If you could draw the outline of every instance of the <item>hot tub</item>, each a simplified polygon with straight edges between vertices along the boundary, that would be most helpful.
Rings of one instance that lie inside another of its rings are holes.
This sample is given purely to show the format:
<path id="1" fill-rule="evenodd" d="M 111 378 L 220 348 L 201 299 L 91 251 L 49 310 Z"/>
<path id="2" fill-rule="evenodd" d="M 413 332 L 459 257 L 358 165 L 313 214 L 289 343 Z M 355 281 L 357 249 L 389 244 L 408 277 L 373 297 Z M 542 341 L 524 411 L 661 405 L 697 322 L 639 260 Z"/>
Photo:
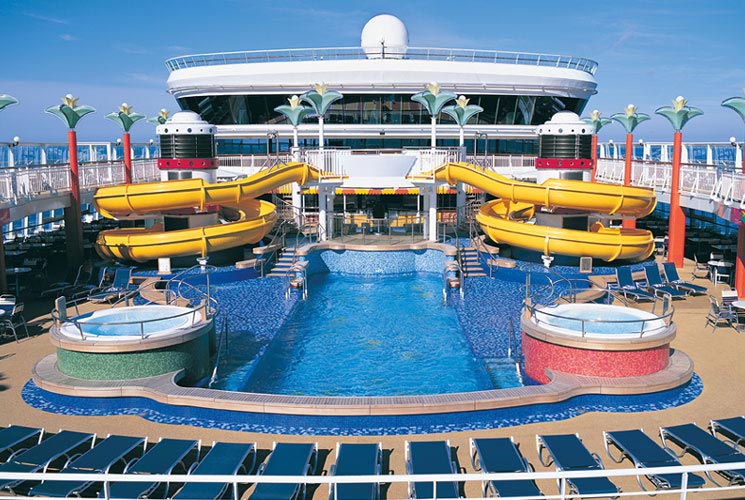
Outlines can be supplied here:
<path id="1" fill-rule="evenodd" d="M 167 336 L 184 329 L 192 327 L 201 320 L 200 312 L 190 308 L 166 305 L 149 305 L 99 310 L 92 313 L 80 316 L 63 324 L 60 328 L 61 334 L 72 339 L 89 339 L 93 341 L 107 341 L 118 342 L 129 339 L 142 339 L 160 336 Z"/>
<path id="2" fill-rule="evenodd" d="M 580 375 L 612 378 L 642 376 L 660 371 L 668 367 L 670 356 L 670 342 L 674 339 L 676 329 L 671 320 L 672 312 L 659 315 L 633 308 L 598 304 L 563 304 L 556 306 L 544 306 L 528 307 L 521 321 L 526 375 L 544 384 L 549 381 L 548 370 Z"/>

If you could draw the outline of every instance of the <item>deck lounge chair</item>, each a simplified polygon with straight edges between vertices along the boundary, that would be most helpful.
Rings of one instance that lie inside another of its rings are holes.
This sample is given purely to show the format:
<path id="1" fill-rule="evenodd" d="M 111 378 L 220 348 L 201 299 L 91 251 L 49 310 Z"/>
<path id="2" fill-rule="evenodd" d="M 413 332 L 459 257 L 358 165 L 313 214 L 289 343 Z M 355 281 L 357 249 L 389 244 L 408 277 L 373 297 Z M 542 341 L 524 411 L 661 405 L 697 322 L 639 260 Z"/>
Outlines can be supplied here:
<path id="1" fill-rule="evenodd" d="M 673 443 L 682 449 L 681 456 L 688 452 L 704 464 L 712 463 L 717 464 L 745 462 L 745 455 L 739 452 L 735 447 L 721 441 L 693 423 L 660 428 L 660 436 L 665 447 L 668 441 Z M 728 481 L 728 484 L 745 484 L 745 469 L 737 470 L 721 470 L 717 472 Z M 706 475 L 714 484 L 719 484 L 712 478 L 711 473 L 707 471 Z"/>
<path id="2" fill-rule="evenodd" d="M 405 446 L 405 461 L 407 474 L 453 474 L 457 472 L 456 465 L 452 460 L 451 449 L 449 441 L 418 441 L 410 442 L 406 441 Z M 409 483 L 409 498 L 459 498 L 459 488 L 457 482 L 450 480 L 439 482 L 421 482 Z"/>
<path id="3" fill-rule="evenodd" d="M 12 425 L 0 430 L 0 458 L 8 454 L 13 454 L 17 449 L 29 447 L 40 443 L 44 434 L 43 428 L 34 428 L 22 426 Z"/>
<path id="4" fill-rule="evenodd" d="M 9 457 L 7 461 L 0 466 L 0 472 L 7 473 L 18 473 L 45 472 L 48 467 L 61 459 L 67 460 L 73 454 L 93 445 L 95 438 L 95 434 L 70 431 L 62 431 L 44 440 L 35 446 L 27 449 L 20 449 Z M 12 493 L 23 480 L 5 479 L 0 481 L 0 489 L 6 489 Z"/>
<path id="5" fill-rule="evenodd" d="M 214 443 L 214 444 L 202 460 L 195 464 L 188 473 L 192 475 L 234 475 L 240 472 L 248 473 L 253 470 L 256 459 L 256 443 Z M 171 499 L 184 499 L 203 500 L 223 498 L 226 491 L 229 487 L 230 483 L 186 483 Z M 236 500 L 240 498 L 236 487 L 232 494 L 231 499 Z"/>
<path id="6" fill-rule="evenodd" d="M 581 471 L 600 470 L 604 469 L 602 462 L 598 455 L 589 451 L 584 445 L 577 434 L 565 434 L 563 435 L 537 435 L 538 458 L 544 466 L 548 467 L 553 463 L 558 471 Z M 589 477 L 587 478 L 572 478 L 566 480 L 567 485 L 572 493 L 579 495 L 606 495 L 614 498 L 621 490 L 606 477 Z M 544 450 L 548 452 L 549 457 L 544 457 Z M 561 484 L 559 480 L 559 487 L 561 490 Z"/>
<path id="7" fill-rule="evenodd" d="M 276 443 L 267 461 L 259 469 L 258 474 L 273 476 L 291 475 L 296 476 L 306 475 L 311 471 L 315 471 L 317 456 L 317 445 L 308 443 Z M 255 500 L 278 500 L 285 499 L 292 500 L 300 496 L 305 497 L 306 485 L 294 483 L 258 483 L 249 498 Z"/>
<path id="8" fill-rule="evenodd" d="M 653 293 L 646 290 L 642 287 L 636 284 L 629 268 L 620 267 L 616 269 L 616 274 L 618 287 L 618 291 L 622 293 L 625 299 L 630 299 L 636 302 L 643 301 L 652 301 L 656 299 L 656 295 Z"/>
<path id="9" fill-rule="evenodd" d="M 171 474 L 179 465 L 185 473 L 189 467 L 184 463 L 188 456 L 196 449 L 197 457 L 199 453 L 199 442 L 190 440 L 162 439 L 149 449 L 142 457 L 127 464 L 123 473 L 141 475 L 145 478 L 151 474 Z M 161 483 L 150 481 L 142 482 L 114 482 L 109 485 L 108 498 L 145 498 L 159 487 Z M 169 485 L 167 483 L 165 489 L 168 490 Z"/>
<path id="10" fill-rule="evenodd" d="M 101 474 L 109 472 L 111 468 L 120 462 L 123 469 L 125 460 L 139 449 L 145 449 L 145 439 L 137 437 L 123 436 L 109 436 L 92 448 L 65 465 L 59 472 L 64 473 L 86 473 L 90 474 L 97 473 Z M 61 497 L 80 496 L 87 490 L 91 490 L 98 485 L 99 490 L 102 483 L 90 481 L 77 481 L 47 480 L 29 490 L 28 496 Z"/>
<path id="11" fill-rule="evenodd" d="M 713 436 L 718 433 L 739 446 L 745 445 L 745 417 L 739 416 L 725 419 L 711 420 L 709 427 Z"/>
<path id="12" fill-rule="evenodd" d="M 532 472 L 533 468 L 522 455 L 512 438 L 485 438 L 481 439 L 470 439 L 470 452 L 471 460 L 474 470 L 489 473 Z M 504 497 L 542 496 L 541 492 L 534 480 L 493 480 L 482 482 L 482 496 L 486 497 L 489 492 L 494 496 Z"/>
<path id="13" fill-rule="evenodd" d="M 686 292 L 675 287 L 664 283 L 659 269 L 656 264 L 648 266 L 644 266 L 644 270 L 648 286 L 656 292 L 668 294 L 674 299 L 679 298 L 685 298 L 687 294 Z"/>
<path id="14" fill-rule="evenodd" d="M 662 263 L 663 266 L 663 270 L 667 283 L 679 289 L 687 292 L 692 295 L 698 295 L 707 293 L 708 289 L 706 287 L 686 281 L 680 278 L 675 263 L 671 262 Z"/>
<path id="15" fill-rule="evenodd" d="M 92 302 L 112 302 L 135 292 L 137 288 L 130 285 L 132 268 L 117 268 L 115 272 L 113 280 L 110 286 L 102 289 L 94 290 L 88 295 L 88 300 Z"/>
<path id="16" fill-rule="evenodd" d="M 336 457 L 336 463 L 330 469 L 329 474 L 333 476 L 345 476 L 354 475 L 377 476 L 381 475 L 382 459 L 382 444 L 352 443 L 343 444 L 337 444 Z M 351 483 L 333 484 L 330 488 L 329 500 L 377 500 L 380 496 L 380 484 L 378 480 L 368 483 Z"/>
<path id="17" fill-rule="evenodd" d="M 661 447 L 641 430 L 626 430 L 626 431 L 603 432 L 607 454 L 611 460 L 620 464 L 624 459 L 628 459 L 638 468 L 669 467 L 682 465 L 672 451 Z M 646 476 L 656 489 L 679 489 L 682 485 L 682 474 L 655 474 Z M 687 487 L 702 487 L 705 483 L 705 479 L 698 475 L 690 473 L 687 477 Z M 610 448 L 612 444 L 622 455 L 618 458 L 614 457 Z M 637 481 L 643 490 L 647 490 L 642 482 L 641 476 L 637 476 Z"/>

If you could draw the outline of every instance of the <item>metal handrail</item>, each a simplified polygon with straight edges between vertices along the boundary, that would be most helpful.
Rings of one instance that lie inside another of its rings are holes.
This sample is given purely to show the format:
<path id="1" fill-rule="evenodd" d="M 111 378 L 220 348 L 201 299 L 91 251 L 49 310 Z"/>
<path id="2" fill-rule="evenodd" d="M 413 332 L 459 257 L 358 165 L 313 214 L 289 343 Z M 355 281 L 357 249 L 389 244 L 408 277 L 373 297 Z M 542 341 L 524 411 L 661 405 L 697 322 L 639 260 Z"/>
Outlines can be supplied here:
<path id="1" fill-rule="evenodd" d="M 462 268 L 460 263 L 456 260 L 446 262 L 446 264 L 443 273 L 443 302 L 446 306 L 448 302 L 448 293 L 450 288 L 449 273 L 453 273 L 456 278 L 460 280 L 459 287 L 459 295 L 462 300 L 464 297 L 464 285 Z"/>
<path id="2" fill-rule="evenodd" d="M 288 281 L 287 289 L 284 297 L 289 300 L 290 295 L 292 288 L 293 279 L 300 279 L 300 287 L 302 291 L 302 299 L 306 301 L 308 297 L 307 282 L 307 272 L 304 265 L 299 264 L 298 262 L 294 262 L 286 272 L 285 275 Z"/>
<path id="3" fill-rule="evenodd" d="M 216 382 L 217 378 L 218 369 L 223 349 L 223 344 L 227 349 L 228 335 L 228 318 L 226 317 L 224 321 L 223 327 L 220 339 L 218 339 L 218 349 L 215 358 L 212 374 L 208 383 L 208 388 L 211 388 L 214 383 Z"/>

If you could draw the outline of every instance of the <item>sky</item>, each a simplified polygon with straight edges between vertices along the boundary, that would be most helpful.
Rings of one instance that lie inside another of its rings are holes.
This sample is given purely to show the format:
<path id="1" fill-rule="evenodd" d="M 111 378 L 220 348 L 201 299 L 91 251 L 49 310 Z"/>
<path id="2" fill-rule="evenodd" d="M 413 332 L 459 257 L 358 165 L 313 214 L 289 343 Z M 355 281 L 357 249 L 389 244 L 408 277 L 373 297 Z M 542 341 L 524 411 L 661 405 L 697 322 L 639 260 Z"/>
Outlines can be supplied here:
<path id="1" fill-rule="evenodd" d="M 408 28 L 410 46 L 462 48 L 557 54 L 589 58 L 598 62 L 598 93 L 589 100 L 584 116 L 597 108 L 606 118 L 632 103 L 653 118 L 637 127 L 635 137 L 650 141 L 672 141 L 672 127 L 653 111 L 681 95 L 705 114 L 691 120 L 684 130 L 685 141 L 727 141 L 734 135 L 740 142 L 745 136 L 745 124 L 735 112 L 719 105 L 726 98 L 745 95 L 745 29 L 745 0 L 601 0 L 445 1 L 283 0 L 279 3 L 242 0 L 118 0 L 0 0 L 0 34 L 6 54 L 0 76 L 0 94 L 11 94 L 21 102 L 0 112 L 0 143 L 19 136 L 23 142 L 66 141 L 65 124 L 43 111 L 69 92 L 80 99 L 79 104 L 93 105 L 97 112 L 82 119 L 77 126 L 79 141 L 113 141 L 122 133 L 116 123 L 103 117 L 124 102 L 151 118 L 162 108 L 177 111 L 176 100 L 166 92 L 167 70 L 163 61 L 177 55 L 263 49 L 359 46 L 362 27 L 374 15 L 385 13 L 399 17 Z M 133 141 L 144 141 L 155 137 L 154 125 L 142 121 L 132 128 Z M 626 131 L 615 122 L 602 128 L 600 140 L 623 140 Z"/>

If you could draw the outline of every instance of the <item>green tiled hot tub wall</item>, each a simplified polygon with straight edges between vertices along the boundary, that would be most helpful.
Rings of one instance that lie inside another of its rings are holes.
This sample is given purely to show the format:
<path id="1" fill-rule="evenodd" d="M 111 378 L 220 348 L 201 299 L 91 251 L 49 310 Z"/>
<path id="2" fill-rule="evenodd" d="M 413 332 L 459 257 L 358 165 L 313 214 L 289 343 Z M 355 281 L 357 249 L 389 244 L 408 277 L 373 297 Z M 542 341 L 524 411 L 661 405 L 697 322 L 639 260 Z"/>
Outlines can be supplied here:
<path id="1" fill-rule="evenodd" d="M 70 351 L 62 348 L 57 348 L 57 362 L 59 371 L 72 377 L 95 380 L 124 380 L 154 376 L 185 369 L 185 383 L 192 383 L 206 376 L 210 370 L 209 335 L 205 334 L 184 343 L 151 350 L 127 352 L 103 353 Z"/>

